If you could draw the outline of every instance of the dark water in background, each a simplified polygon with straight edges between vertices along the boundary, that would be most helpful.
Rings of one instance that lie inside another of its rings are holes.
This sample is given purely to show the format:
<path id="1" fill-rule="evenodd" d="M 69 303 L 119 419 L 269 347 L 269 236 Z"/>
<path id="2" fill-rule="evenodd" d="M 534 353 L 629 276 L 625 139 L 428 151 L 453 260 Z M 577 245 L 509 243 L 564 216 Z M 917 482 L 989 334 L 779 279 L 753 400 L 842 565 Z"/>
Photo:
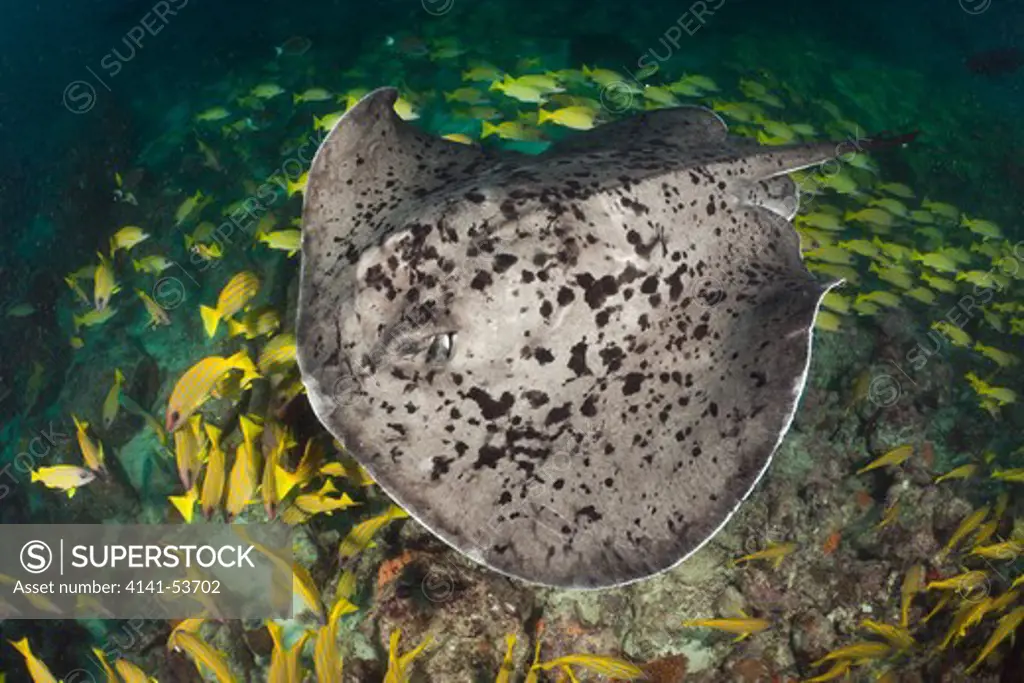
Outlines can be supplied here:
<path id="1" fill-rule="evenodd" d="M 698 71 L 721 60 L 735 61 L 727 47 L 738 35 L 749 41 L 813 40 L 829 49 L 828 58 L 839 66 L 870 59 L 872 69 L 885 65 L 922 74 L 933 88 L 935 110 L 943 109 L 943 97 L 971 100 L 980 113 L 976 124 L 960 132 L 990 149 L 1004 144 L 1005 131 L 1017 128 L 1024 110 L 1024 71 L 990 77 L 968 73 L 964 60 L 990 49 L 1024 49 L 1024 4 L 1018 0 L 947 0 L 931 3 L 815 3 L 726 0 L 708 3 L 708 13 L 689 3 L 615 3 L 572 0 L 557 2 L 466 2 L 457 0 L 443 16 L 431 16 L 417 0 L 294 3 L 179 0 L 163 4 L 140 0 L 136 2 L 59 3 L 44 2 L 12 6 L 5 11 L 0 34 L 0 225 L 9 247 L 0 254 L 0 266 L 8 279 L 45 278 L 40 270 L 67 271 L 76 249 L 88 249 L 110 224 L 107 182 L 114 169 L 125 169 L 167 121 L 164 114 L 176 106 L 209 106 L 212 89 L 267 62 L 276 46 L 292 35 L 306 35 L 314 44 L 320 73 L 343 72 L 362 53 L 379 50 L 389 34 L 440 30 L 471 44 L 483 53 L 529 52 L 533 45 L 564 43 L 569 63 L 593 63 L 636 71 L 636 61 L 650 50 L 664 54 L 672 31 L 678 36 L 673 56 L 682 55 Z M 922 128 L 924 149 L 935 142 L 927 137 L 930 110 L 890 122 L 892 129 Z M 934 164 L 937 169 L 952 161 L 937 154 Z M 752 71 L 771 64 L 742 64 Z M 823 56 L 807 54 L 812 63 Z"/>
<path id="2" fill-rule="evenodd" d="M 99 239 L 116 229 L 109 188 L 114 169 L 127 169 L 168 120 L 166 113 L 184 104 L 190 112 L 213 104 L 218 86 L 271 60 L 274 46 L 297 34 L 312 40 L 320 73 L 344 72 L 359 54 L 380 50 L 388 35 L 438 27 L 479 51 L 528 56 L 534 45 L 563 44 L 568 63 L 631 69 L 649 48 L 663 49 L 665 32 L 691 10 L 691 3 L 558 0 L 509 2 L 458 0 L 443 17 L 432 17 L 418 0 L 379 2 L 167 1 L 177 12 L 163 23 L 153 17 L 154 2 L 43 2 L 8 4 L 0 17 L 0 180 L 0 301 L 29 283 L 29 298 L 41 309 L 56 306 L 54 293 L 66 294 L 61 277 L 90 258 Z M 828 48 L 827 58 L 838 64 L 863 62 L 922 73 L 934 93 L 928 110 L 891 122 L 890 130 L 922 129 L 918 154 L 930 154 L 929 122 L 946 98 L 971 101 L 978 111 L 977 126 L 965 125 L 951 147 L 978 152 L 979 159 L 949 158 L 940 152 L 928 160 L 937 182 L 949 189 L 962 182 L 959 164 L 977 164 L 976 187 L 962 187 L 962 196 L 977 199 L 995 187 L 1020 218 L 1024 203 L 1014 191 L 1024 193 L 1024 125 L 1024 69 L 993 76 L 968 72 L 964 62 L 973 55 L 994 49 L 1024 50 L 1024 3 L 1019 0 L 880 2 L 763 2 L 724 0 L 693 35 L 683 35 L 678 44 L 698 72 L 723 60 L 736 60 L 727 48 L 735 38 L 784 44 L 809 39 Z M 53 327 L 41 333 L 58 337 L 55 344 L 36 338 L 56 362 L 66 362 L 66 339 Z M 3 342 L 0 375 L 17 365 L 19 348 Z M 137 35 L 144 19 L 159 33 L 142 35 L 140 48 L 131 45 L 127 36 Z M 1024 225 L 1005 225 L 1020 237 Z M 0 417 L 16 406 L 0 404 Z M 743 64 L 752 71 L 772 64 Z M 815 62 L 823 55 L 805 55 Z"/>

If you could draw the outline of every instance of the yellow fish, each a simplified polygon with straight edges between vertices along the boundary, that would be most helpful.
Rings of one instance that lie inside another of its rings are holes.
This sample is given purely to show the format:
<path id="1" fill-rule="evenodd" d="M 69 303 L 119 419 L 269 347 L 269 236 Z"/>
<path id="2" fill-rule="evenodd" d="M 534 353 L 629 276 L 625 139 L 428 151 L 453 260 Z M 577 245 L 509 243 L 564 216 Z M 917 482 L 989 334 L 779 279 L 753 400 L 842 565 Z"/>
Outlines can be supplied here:
<path id="1" fill-rule="evenodd" d="M 909 209 L 901 202 L 892 198 L 880 198 L 868 201 L 868 206 L 879 207 L 900 218 L 909 218 Z"/>
<path id="2" fill-rule="evenodd" d="M 830 291 L 823 296 L 822 301 L 823 306 L 839 314 L 848 314 L 851 309 L 851 303 L 849 298 L 834 291 Z"/>
<path id="3" fill-rule="evenodd" d="M 933 323 L 930 327 L 939 332 L 949 340 L 953 345 L 965 348 L 970 348 L 972 340 L 970 336 L 959 327 L 945 320 L 941 320 Z"/>
<path id="4" fill-rule="evenodd" d="M 369 546 L 373 536 L 392 520 L 408 517 L 408 513 L 398 506 L 392 504 L 386 511 L 374 517 L 361 522 L 353 527 L 342 541 L 338 549 L 339 559 L 344 560 L 354 556 Z"/>
<path id="5" fill-rule="evenodd" d="M 134 664 L 124 659 L 117 659 L 114 666 L 117 672 L 124 681 L 124 683 L 146 683 L 157 680 L 147 676 L 144 671 Z"/>
<path id="6" fill-rule="evenodd" d="M 831 264 L 816 262 L 807 263 L 807 268 L 815 272 L 831 276 L 838 279 L 842 279 L 852 284 L 857 284 L 860 280 L 860 274 L 852 267 L 835 264 Z"/>
<path id="7" fill-rule="evenodd" d="M 164 308 L 158 304 L 147 294 L 141 290 L 137 289 L 135 291 L 137 296 L 143 303 L 150 317 L 148 326 L 153 327 L 160 325 L 170 325 L 170 319 Z"/>
<path id="8" fill-rule="evenodd" d="M 894 225 L 894 215 L 880 208 L 875 207 L 862 209 L 858 211 L 847 211 L 844 215 L 844 220 L 848 221 L 855 221 L 888 228 Z"/>
<path id="9" fill-rule="evenodd" d="M 112 259 L 117 250 L 122 249 L 127 251 L 151 236 L 144 232 L 140 227 L 129 225 L 121 228 L 110 238 L 110 256 Z"/>
<path id="10" fill-rule="evenodd" d="M 213 512 L 220 504 L 223 494 L 226 477 L 225 471 L 226 467 L 226 456 L 219 444 L 221 431 L 213 425 L 204 424 L 210 444 L 207 462 L 200 497 L 200 503 L 203 513 L 208 521 L 211 517 Z"/>
<path id="11" fill-rule="evenodd" d="M 94 306 L 97 311 L 105 311 L 113 294 L 121 290 L 116 283 L 112 265 L 102 254 L 97 253 L 101 263 L 96 268 L 94 275 Z"/>
<path id="12" fill-rule="evenodd" d="M 923 592 L 926 573 L 923 565 L 918 564 L 911 567 L 907 572 L 902 583 L 901 590 L 901 595 L 900 612 L 901 618 L 900 623 L 902 627 L 906 628 L 909 623 L 909 613 L 913 598 L 917 594 Z"/>
<path id="13" fill-rule="evenodd" d="M 400 630 L 396 628 L 390 635 L 389 652 L 389 665 L 383 683 L 408 683 L 409 679 L 408 670 L 414 660 L 431 642 L 432 638 L 428 635 L 421 644 L 414 649 L 400 656 L 398 654 L 398 648 L 400 637 Z"/>
<path id="14" fill-rule="evenodd" d="M 963 465 L 959 466 L 941 475 L 935 479 L 934 483 L 938 484 L 944 481 L 954 479 L 966 479 L 974 476 L 978 469 L 978 465 L 973 463 Z"/>
<path id="15" fill-rule="evenodd" d="M 755 560 L 771 560 L 774 568 L 778 568 L 781 563 L 787 556 L 795 551 L 798 547 L 796 543 L 784 543 L 778 544 L 769 542 L 768 547 L 762 550 L 734 559 L 731 564 L 734 566 L 744 562 L 749 562 Z"/>
<path id="16" fill-rule="evenodd" d="M 45 664 L 33 654 L 27 638 L 22 638 L 21 640 L 15 641 L 8 641 L 23 657 L 30 676 L 31 676 L 33 683 L 58 683 L 58 679 L 53 675 Z"/>
<path id="17" fill-rule="evenodd" d="M 847 675 L 854 663 L 848 659 L 841 659 L 836 661 L 830 669 L 820 675 L 804 680 L 804 683 L 825 683 Z"/>
<path id="18" fill-rule="evenodd" d="M 68 276 L 63 279 L 67 285 L 78 298 L 81 301 L 86 304 L 90 303 L 89 298 L 78 284 L 76 279 Z"/>
<path id="19" fill-rule="evenodd" d="M 569 106 L 553 111 L 547 111 L 542 109 L 538 113 L 538 123 L 542 124 L 549 121 L 568 128 L 579 130 L 588 130 L 594 127 L 595 112 L 589 108 L 584 106 Z"/>
<path id="20" fill-rule="evenodd" d="M 187 428 L 176 431 L 174 435 L 176 464 L 180 480 L 183 486 L 187 490 L 193 487 L 195 479 L 201 468 L 201 455 L 206 444 L 206 438 L 201 426 L 202 422 L 201 416 L 197 414 L 187 418 Z"/>
<path id="21" fill-rule="evenodd" d="M 975 589 L 984 586 L 987 580 L 987 573 L 979 570 L 972 570 L 946 579 L 934 581 L 927 584 L 926 590 L 940 590 L 955 591 L 961 595 L 968 594 Z"/>
<path id="22" fill-rule="evenodd" d="M 504 81 L 493 81 L 488 89 L 499 91 L 508 97 L 527 103 L 543 104 L 546 100 L 543 91 L 533 86 L 518 83 L 507 75 Z"/>
<path id="23" fill-rule="evenodd" d="M 300 494 L 295 499 L 295 505 L 303 511 L 311 515 L 316 514 L 325 513 L 329 515 L 337 510 L 343 510 L 360 504 L 355 502 L 346 493 L 342 493 L 341 497 L 333 497 L 317 493 L 315 494 Z"/>
<path id="24" fill-rule="evenodd" d="M 1013 561 L 1020 557 L 1024 554 L 1024 542 L 1015 540 L 1010 540 L 988 545 L 977 545 L 971 550 L 970 554 L 990 559 Z"/>
<path id="25" fill-rule="evenodd" d="M 898 308 L 901 303 L 899 297 L 891 292 L 881 290 L 877 290 L 858 295 L 855 300 L 855 304 L 865 301 L 875 303 L 890 308 Z"/>
<path id="26" fill-rule="evenodd" d="M 223 655 L 197 636 L 183 629 L 178 629 L 173 632 L 167 643 L 168 648 L 182 650 L 189 656 L 199 671 L 201 665 L 213 674 L 219 683 L 235 683 L 235 679 L 231 673 Z"/>
<path id="27" fill-rule="evenodd" d="M 582 69 L 582 73 L 598 85 L 607 86 L 613 84 L 628 82 L 624 76 L 613 70 L 601 68 L 590 68 L 584 65 Z"/>
<path id="28" fill-rule="evenodd" d="M 314 116 L 314 130 L 322 131 L 326 133 L 333 129 L 336 124 L 344 114 L 344 111 L 337 111 L 320 117 Z"/>
<path id="29" fill-rule="evenodd" d="M 444 92 L 443 95 L 445 102 L 457 102 L 467 104 L 478 104 L 486 100 L 486 96 L 478 89 L 470 87 L 463 87 L 452 91 Z"/>
<path id="30" fill-rule="evenodd" d="M 196 115 L 195 120 L 202 122 L 213 122 L 225 119 L 229 117 L 230 113 L 226 108 L 217 106 L 203 111 Z"/>
<path id="31" fill-rule="evenodd" d="M 496 125 L 485 120 L 481 122 L 482 131 L 481 135 L 481 139 L 485 138 L 491 135 L 498 135 L 501 139 L 524 141 L 536 141 L 542 139 L 538 131 L 528 128 L 521 123 L 516 121 L 506 121 Z"/>
<path id="32" fill-rule="evenodd" d="M 261 377 L 244 349 L 230 357 L 210 356 L 193 365 L 178 381 L 170 397 L 166 413 L 166 423 L 165 428 L 168 433 L 174 432 L 204 403 L 224 375 L 231 370 L 241 370 L 243 374 L 240 385 L 244 390 L 254 379 Z"/>
<path id="33" fill-rule="evenodd" d="M 936 295 L 930 290 L 924 287 L 916 287 L 906 291 L 905 295 L 927 305 L 933 304 L 937 299 Z"/>
<path id="34" fill-rule="evenodd" d="M 183 224 L 196 210 L 198 206 L 205 198 L 201 191 L 196 191 L 192 196 L 185 199 L 177 208 L 175 214 L 175 226 L 177 227 Z"/>
<path id="35" fill-rule="evenodd" d="M 961 226 L 965 227 L 973 233 L 986 238 L 1003 239 L 1003 234 L 999 226 L 990 221 L 978 219 L 971 219 L 965 215 L 961 217 Z"/>
<path id="36" fill-rule="evenodd" d="M 925 273 L 923 273 L 920 278 L 923 280 L 934 290 L 946 293 L 956 293 L 957 289 L 957 285 L 952 281 Z"/>
<path id="37" fill-rule="evenodd" d="M 900 651 L 907 650 L 915 646 L 916 642 L 906 628 L 902 626 L 896 626 L 875 621 L 871 619 L 863 619 L 860 624 L 860 628 L 880 636 L 887 640 L 896 651 Z"/>
<path id="38" fill-rule="evenodd" d="M 671 85 L 678 86 L 683 86 L 690 87 L 709 92 L 718 92 L 720 89 L 714 80 L 708 77 L 698 74 L 687 74 L 676 81 Z"/>
<path id="39" fill-rule="evenodd" d="M 265 83 L 255 86 L 250 92 L 250 94 L 258 98 L 265 99 L 270 99 L 279 96 L 285 92 L 283 88 L 274 83 Z"/>
<path id="40" fill-rule="evenodd" d="M 747 79 L 740 79 L 739 83 L 741 92 L 747 97 L 751 99 L 756 100 L 773 107 L 780 108 L 784 106 L 783 102 L 775 95 L 769 92 L 766 86 L 758 82 Z"/>
<path id="41" fill-rule="evenodd" d="M 290 197 L 296 194 L 304 194 L 308 180 L 308 171 L 304 171 L 294 182 L 290 179 L 287 180 L 286 185 L 287 196 Z"/>
<path id="42" fill-rule="evenodd" d="M 965 378 L 979 396 L 990 398 L 996 401 L 1000 406 L 1016 402 L 1016 393 L 1009 388 L 993 386 L 982 380 L 973 372 L 967 372 Z"/>
<path id="43" fill-rule="evenodd" d="M 971 627 L 979 623 L 990 609 L 992 600 L 988 596 L 983 596 L 980 600 L 972 597 L 964 599 L 955 613 L 945 637 L 939 645 L 939 649 L 943 650 L 955 639 L 959 639 L 966 636 Z"/>
<path id="44" fill-rule="evenodd" d="M 330 100 L 334 97 L 330 92 L 323 88 L 315 87 L 300 93 L 293 94 L 293 104 L 297 104 L 307 102 L 318 102 Z"/>
<path id="45" fill-rule="evenodd" d="M 859 297 L 855 301 L 852 307 L 857 314 L 863 316 L 874 316 L 881 312 L 881 308 L 872 302 Z"/>
<path id="46" fill-rule="evenodd" d="M 243 441 L 236 449 L 235 459 L 228 480 L 228 493 L 225 509 L 229 522 L 243 510 L 253 497 L 258 483 L 257 470 L 258 465 L 255 441 L 262 431 L 262 425 L 258 423 L 251 417 L 242 415 L 239 419 L 240 428 L 243 434 Z"/>
<path id="47" fill-rule="evenodd" d="M 396 101 L 393 107 L 394 110 L 402 120 L 408 121 L 418 119 L 421 115 L 405 97 L 399 97 Z"/>
<path id="48" fill-rule="evenodd" d="M 686 627 L 705 627 L 740 635 L 734 642 L 742 640 L 751 635 L 767 629 L 771 625 L 768 620 L 748 617 L 743 618 L 701 619 L 685 621 L 682 625 Z"/>
<path id="49" fill-rule="evenodd" d="M 199 499 L 198 482 L 195 482 L 184 494 L 176 496 L 172 495 L 168 496 L 168 500 L 178 511 L 187 524 L 191 524 L 194 517 L 195 505 Z"/>
<path id="50" fill-rule="evenodd" d="M 843 249 L 870 258 L 875 259 L 879 258 L 881 251 L 879 247 L 874 243 L 870 241 L 862 239 L 857 239 L 840 242 L 838 246 Z"/>
<path id="51" fill-rule="evenodd" d="M 72 415 L 73 421 L 76 427 L 76 434 L 78 443 L 83 456 L 83 460 L 86 466 L 91 470 L 95 472 L 105 472 L 103 445 L 100 441 L 93 442 L 87 434 L 88 422 L 78 420 L 76 416 Z"/>
<path id="52" fill-rule="evenodd" d="M 116 674 L 109 664 L 102 649 L 94 647 L 93 646 L 92 651 L 94 655 L 99 662 L 107 679 L 107 683 L 119 683 L 119 680 Z"/>
<path id="53" fill-rule="evenodd" d="M 66 491 L 68 498 L 73 497 L 78 487 L 86 485 L 96 478 L 96 473 L 88 469 L 72 465 L 54 465 L 56 466 L 42 467 L 31 471 L 30 482 L 41 482 L 45 487 Z"/>
<path id="54" fill-rule="evenodd" d="M 215 334 L 220 320 L 231 317 L 243 309 L 256 294 L 260 285 L 259 279 L 254 273 L 247 271 L 242 271 L 231 278 L 219 294 L 215 309 L 200 305 L 200 311 L 206 333 L 211 339 Z"/>
<path id="55" fill-rule="evenodd" d="M 1024 468 L 1011 468 L 1013 469 L 997 470 L 994 471 L 991 476 L 993 479 L 1017 483 L 1024 483 Z"/>
<path id="56" fill-rule="evenodd" d="M 240 321 L 228 320 L 229 337 L 243 335 L 248 339 L 253 339 L 273 333 L 280 327 L 280 317 L 275 310 L 267 308 L 249 310 Z"/>
<path id="57" fill-rule="evenodd" d="M 831 311 L 825 310 L 819 310 L 815 320 L 815 327 L 821 330 L 831 332 L 837 332 L 842 326 L 842 322 L 841 318 Z"/>
<path id="58" fill-rule="evenodd" d="M 488 82 L 503 79 L 504 75 L 498 68 L 488 64 L 482 64 L 471 67 L 461 73 L 462 80 L 475 82 L 486 81 Z"/>
<path id="59" fill-rule="evenodd" d="M 114 382 L 106 396 L 102 408 L 102 421 L 105 428 L 109 428 L 116 418 L 120 405 L 120 395 L 123 383 L 125 378 L 120 370 L 115 368 L 115 373 Z"/>
<path id="60" fill-rule="evenodd" d="M 838 660 L 865 660 L 878 659 L 883 657 L 890 653 L 892 649 L 890 644 L 870 641 L 861 641 L 839 648 L 827 654 L 822 658 L 812 663 L 812 666 L 818 666 L 824 662 Z"/>
<path id="61" fill-rule="evenodd" d="M 881 191 L 905 199 L 913 199 L 915 196 L 911 188 L 904 184 L 892 182 L 894 183 L 881 183 L 876 187 Z"/>
<path id="62" fill-rule="evenodd" d="M 255 234 L 255 239 L 273 249 L 287 251 L 289 257 L 294 256 L 301 248 L 301 230 L 280 230 L 268 233 L 259 231 Z"/>
<path id="63" fill-rule="evenodd" d="M 882 280 L 902 289 L 907 290 L 912 289 L 915 285 L 914 280 L 910 272 L 903 268 L 898 266 L 879 266 L 876 262 L 869 265 L 869 271 L 874 273 Z"/>
<path id="64" fill-rule="evenodd" d="M 1009 367 L 1018 363 L 1019 359 L 1015 356 L 1011 354 L 989 346 L 976 342 L 973 348 L 978 352 L 997 363 L 1001 367 Z"/>
<path id="65" fill-rule="evenodd" d="M 468 135 L 461 133 L 450 133 L 440 136 L 444 139 L 463 144 L 474 144 L 475 141 Z"/>
<path id="66" fill-rule="evenodd" d="M 315 680 L 319 683 L 342 683 L 343 660 L 337 650 L 337 631 L 330 622 L 319 628 L 314 645 L 314 664 Z"/>
<path id="67" fill-rule="evenodd" d="M 799 225 L 804 225 L 830 231 L 838 231 L 843 230 L 845 226 L 842 221 L 841 217 L 830 213 L 820 212 L 813 212 L 806 214 L 797 216 L 795 222 Z"/>
<path id="68" fill-rule="evenodd" d="M 915 261 L 919 262 L 928 267 L 940 272 L 955 273 L 959 271 L 961 266 L 948 255 L 941 253 L 921 253 L 915 250 L 911 257 Z"/>
<path id="69" fill-rule="evenodd" d="M 273 642 L 273 646 L 267 678 L 267 683 L 293 683 L 304 679 L 299 660 L 303 648 L 311 633 L 305 630 L 291 648 L 286 650 L 283 643 L 283 628 L 273 620 L 268 620 L 266 624 Z"/>
<path id="70" fill-rule="evenodd" d="M 1015 633 L 1022 622 L 1024 622 L 1024 607 L 1018 607 L 1007 614 L 1000 618 L 996 628 L 982 649 L 976 660 L 966 669 L 966 673 L 969 675 L 990 655 L 1001 642 Z"/>
<path id="71" fill-rule="evenodd" d="M 848 265 L 853 264 L 855 260 L 852 254 L 838 246 L 827 246 L 808 251 L 804 254 L 805 258 L 821 261 L 828 263 L 840 265 Z"/>
<path id="72" fill-rule="evenodd" d="M 874 460 L 867 465 L 856 471 L 857 475 L 876 469 L 889 466 L 897 466 L 901 464 L 914 454 L 914 446 L 907 444 L 895 448 L 889 451 L 880 457 Z"/>
<path id="73" fill-rule="evenodd" d="M 939 558 L 944 558 L 963 540 L 980 526 L 987 517 L 991 510 L 990 506 L 986 505 L 974 511 L 964 519 L 955 531 L 947 544 L 939 554 Z"/>
<path id="74" fill-rule="evenodd" d="M 611 679 L 629 681 L 641 679 L 645 679 L 644 671 L 629 662 L 613 657 L 602 655 L 571 654 L 534 665 L 533 669 L 544 671 L 559 669 L 563 671 L 571 671 L 570 666 L 579 666 L 597 674 Z"/>
<path id="75" fill-rule="evenodd" d="M 1010 284 L 1010 280 L 1001 274 L 990 271 L 972 270 L 959 272 L 956 276 L 956 281 L 966 281 L 978 287 L 992 289 L 996 288 L 1001 289 L 1006 289 Z"/>

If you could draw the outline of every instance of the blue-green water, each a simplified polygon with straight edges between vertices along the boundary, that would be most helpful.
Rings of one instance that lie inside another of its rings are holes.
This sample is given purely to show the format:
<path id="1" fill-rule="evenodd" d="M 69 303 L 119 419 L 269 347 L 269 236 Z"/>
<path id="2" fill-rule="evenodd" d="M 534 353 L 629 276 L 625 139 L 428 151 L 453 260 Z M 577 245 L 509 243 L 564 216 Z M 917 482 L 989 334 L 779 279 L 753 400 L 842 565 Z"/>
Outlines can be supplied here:
<path id="1" fill-rule="evenodd" d="M 916 566 L 933 582 L 967 570 L 986 572 L 983 589 L 913 596 L 907 631 L 916 641 L 852 666 L 854 680 L 872 680 L 890 670 L 900 680 L 1019 680 L 1021 645 L 1001 641 L 975 670 L 965 673 L 1001 624 L 1013 626 L 1021 502 L 1012 476 L 1020 461 L 1021 248 L 1024 182 L 1022 7 L 994 0 L 816 5 L 717 0 L 694 4 L 557 2 L 212 3 L 171 0 L 81 6 L 46 3 L 7 9 L 0 31 L 5 49 L 0 64 L 0 369 L 0 514 L 4 523 L 185 523 L 168 497 L 186 493 L 176 470 L 174 437 L 161 433 L 170 397 L 181 375 L 204 357 L 245 351 L 254 362 L 293 331 L 299 260 L 289 247 L 302 209 L 302 174 L 327 131 L 316 120 L 342 111 L 369 89 L 397 86 L 416 125 L 436 135 L 465 135 L 464 142 L 534 153 L 578 131 L 536 118 L 537 110 L 581 105 L 594 125 L 675 104 L 713 107 L 737 134 L 769 145 L 918 133 L 912 141 L 841 160 L 839 172 L 802 175 L 803 208 L 797 222 L 810 270 L 848 280 L 819 321 L 808 389 L 776 463 L 737 518 L 703 551 L 663 578 L 597 594 L 540 590 L 494 575 L 460 558 L 411 521 L 391 522 L 351 564 L 357 587 L 336 639 L 348 680 L 382 680 L 390 634 L 400 627 L 404 652 L 430 636 L 434 642 L 416 661 L 413 680 L 495 680 L 509 633 L 517 636 L 512 680 L 524 679 L 541 629 L 542 662 L 572 653 L 609 654 L 639 664 L 684 657 L 688 681 L 805 680 L 827 670 L 813 662 L 856 640 L 890 641 L 862 629 L 863 618 L 900 625 L 901 585 Z M 167 651 L 168 623 L 7 619 L 0 626 L 5 640 L 25 638 L 58 679 L 104 680 L 91 646 L 133 662 L 163 681 L 200 680 L 188 657 Z M 340 451 L 309 413 L 295 367 L 287 366 L 248 390 L 226 393 L 201 408 L 235 450 L 239 414 L 254 414 L 298 437 L 283 463 L 294 472 L 311 438 L 334 460 Z M 339 593 L 338 546 L 355 525 L 389 509 L 383 492 L 358 483 L 350 460 L 337 485 L 362 506 L 294 524 L 302 540 L 296 556 L 311 572 L 328 611 Z M 198 633 L 220 650 L 237 680 L 266 680 L 273 650 L 263 624 L 210 621 Z M 205 334 L 198 306 L 214 306 L 227 281 L 246 270 L 260 281 L 251 307 L 279 321 L 249 335 Z M 29 478 L 32 469 L 84 463 L 72 416 L 88 422 L 87 438 L 103 444 L 111 472 L 83 486 L 72 499 Z M 467 77 L 474 68 L 514 77 L 554 72 L 565 93 L 547 93 L 541 106 L 489 89 L 495 76 Z M 682 627 L 683 620 L 736 616 L 738 608 L 772 626 L 736 645 L 713 631 Z M 98 251 L 118 284 L 108 321 L 89 320 L 95 310 Z M 779 565 L 728 566 L 731 558 L 785 541 L 798 548 Z M 863 465 L 904 444 L 915 454 L 898 465 L 856 476 Z M 9 681 L 29 680 L 24 658 L 4 642 L 0 664 Z M 149 237 L 110 256 L 110 238 L 125 226 L 137 226 Z M 990 606 L 943 648 L 948 633 L 974 603 Z M 102 415 L 117 369 L 126 377 L 109 424 Z M 986 511 L 946 555 L 940 553 L 973 510 Z M 285 627 L 290 642 L 318 622 L 299 613 Z M 710 79 L 714 87 L 672 87 L 694 74 Z M 316 492 L 330 476 L 317 474 L 293 492 Z M 315 681 L 312 639 L 300 658 Z M 265 520 L 263 504 L 252 504 L 242 520 Z M 963 477 L 935 483 L 940 474 L 968 464 Z M 277 234 L 279 249 L 260 240 L 256 232 Z M 205 199 L 193 209 L 182 205 L 198 191 Z M 984 548 L 1007 542 L 995 560 Z M 490 126 L 519 124 L 486 136 Z"/>

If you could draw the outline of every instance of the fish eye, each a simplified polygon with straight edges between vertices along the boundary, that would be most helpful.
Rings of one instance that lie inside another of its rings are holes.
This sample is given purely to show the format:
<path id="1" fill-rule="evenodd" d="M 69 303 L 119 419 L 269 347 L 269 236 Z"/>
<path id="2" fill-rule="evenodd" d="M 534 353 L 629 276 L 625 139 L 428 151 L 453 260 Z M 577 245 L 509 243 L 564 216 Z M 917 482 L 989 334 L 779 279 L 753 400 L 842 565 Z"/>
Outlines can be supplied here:
<path id="1" fill-rule="evenodd" d="M 427 362 L 430 364 L 437 364 L 446 362 L 451 359 L 454 345 L 455 333 L 441 333 L 434 337 L 427 352 Z"/>

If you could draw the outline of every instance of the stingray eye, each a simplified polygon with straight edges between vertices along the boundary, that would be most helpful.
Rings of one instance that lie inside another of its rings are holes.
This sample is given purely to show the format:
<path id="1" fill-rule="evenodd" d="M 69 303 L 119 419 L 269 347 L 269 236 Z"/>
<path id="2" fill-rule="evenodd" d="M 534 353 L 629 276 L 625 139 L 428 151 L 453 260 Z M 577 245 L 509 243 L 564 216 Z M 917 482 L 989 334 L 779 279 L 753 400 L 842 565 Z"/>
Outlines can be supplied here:
<path id="1" fill-rule="evenodd" d="M 454 342 L 454 333 L 444 333 L 435 335 L 427 352 L 427 362 L 430 364 L 437 364 L 447 362 L 451 358 Z"/>

